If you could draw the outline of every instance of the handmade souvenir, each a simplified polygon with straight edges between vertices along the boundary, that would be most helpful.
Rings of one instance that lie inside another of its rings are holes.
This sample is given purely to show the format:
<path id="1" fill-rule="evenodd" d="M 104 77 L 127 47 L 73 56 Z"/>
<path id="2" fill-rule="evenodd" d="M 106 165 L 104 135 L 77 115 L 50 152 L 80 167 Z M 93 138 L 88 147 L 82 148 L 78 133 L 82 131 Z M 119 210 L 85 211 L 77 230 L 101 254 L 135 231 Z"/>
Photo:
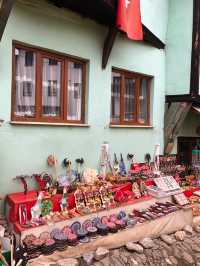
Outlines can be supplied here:
<path id="1" fill-rule="evenodd" d="M 141 195 L 138 184 L 135 182 L 132 184 L 132 192 L 133 192 L 136 199 L 140 198 L 141 196 Z"/>
<path id="2" fill-rule="evenodd" d="M 146 195 L 148 194 L 146 186 L 144 181 L 142 180 L 140 180 L 139 184 L 139 188 L 141 195 L 145 196 Z"/>
<path id="3" fill-rule="evenodd" d="M 113 193 L 112 187 L 107 187 L 107 190 L 109 202 L 109 207 L 116 205 L 115 204 L 114 195 L 114 191 Z"/>
<path id="4" fill-rule="evenodd" d="M 110 161 L 109 146 L 110 145 L 106 142 L 105 142 L 101 145 L 100 162 L 99 172 L 101 177 L 105 180 L 107 173 L 111 172 L 112 173 L 114 174 Z"/>
<path id="5" fill-rule="evenodd" d="M 77 234 L 77 232 L 80 228 L 81 230 L 81 226 L 80 222 L 77 221 L 73 223 L 70 227 L 73 233 L 76 234 Z"/>
<path id="6" fill-rule="evenodd" d="M 82 228 L 81 228 L 77 230 L 76 233 L 79 239 L 85 238 L 86 237 L 88 233 L 87 230 L 86 230 Z"/>
<path id="7" fill-rule="evenodd" d="M 97 224 L 101 223 L 101 219 L 99 217 L 95 217 L 92 221 L 92 226 L 97 227 Z"/>
<path id="8" fill-rule="evenodd" d="M 24 190 L 24 191 L 25 196 L 28 192 L 28 188 L 27 181 L 25 181 L 29 178 L 31 178 L 31 176 L 25 175 L 19 175 L 21 176 L 16 176 L 16 177 L 12 179 L 14 180 L 18 180 L 22 183 Z"/>
<path id="9" fill-rule="evenodd" d="M 75 200 L 76 208 L 78 211 L 82 211 L 85 207 L 86 206 L 85 204 L 85 200 L 84 195 L 81 189 L 79 188 L 78 187 L 74 194 Z"/>
<path id="10" fill-rule="evenodd" d="M 134 226 L 137 222 L 135 219 L 128 219 L 127 222 L 127 227 L 130 228 Z"/>
<path id="11" fill-rule="evenodd" d="M 106 224 L 98 223 L 97 226 L 98 233 L 103 236 L 103 235 L 107 235 L 109 231 L 108 226 Z"/>
<path id="12" fill-rule="evenodd" d="M 52 239 L 53 239 L 55 235 L 60 233 L 61 231 L 59 228 L 55 228 L 51 231 L 50 235 Z"/>
<path id="13" fill-rule="evenodd" d="M 102 205 L 100 192 L 98 191 L 96 187 L 94 187 L 93 190 L 93 194 L 95 207 L 96 211 L 98 211 L 102 209 Z"/>
<path id="14" fill-rule="evenodd" d="M 129 169 L 132 169 L 132 166 L 134 162 L 134 154 L 132 154 L 128 153 L 127 155 L 127 159 L 129 163 Z"/>
<path id="15" fill-rule="evenodd" d="M 35 204 L 31 209 L 31 222 L 32 222 L 37 224 L 39 221 L 40 217 L 42 213 L 42 201 L 44 196 L 43 192 L 40 192 L 38 196 L 37 200 Z"/>
<path id="16" fill-rule="evenodd" d="M 81 168 L 84 162 L 84 159 L 82 158 L 78 158 L 76 159 L 77 167 L 77 178 L 78 182 L 81 182 Z"/>
<path id="17" fill-rule="evenodd" d="M 49 215 L 52 210 L 53 206 L 51 200 L 44 200 L 41 205 L 42 210 L 41 211 L 41 215 L 44 216 Z"/>
<path id="18" fill-rule="evenodd" d="M 107 222 L 107 224 L 105 225 L 107 225 L 110 232 L 112 233 L 116 233 L 118 230 L 118 228 L 116 224 L 112 222 Z"/>
<path id="19" fill-rule="evenodd" d="M 114 159 L 113 168 L 115 175 L 118 175 L 120 171 L 119 162 L 117 159 L 116 153 L 114 153 Z"/>
<path id="20" fill-rule="evenodd" d="M 20 204 L 19 207 L 19 221 L 20 225 L 24 226 L 25 224 L 26 226 L 28 221 L 27 216 L 27 208 L 25 204 Z"/>
<path id="21" fill-rule="evenodd" d="M 50 188 L 52 188 L 53 184 L 53 180 L 52 176 L 47 173 L 44 172 L 40 174 L 34 174 L 32 175 L 35 179 L 39 186 L 39 190 L 44 190 L 42 191 L 47 190 L 49 192 L 50 192 Z"/>
<path id="22" fill-rule="evenodd" d="M 58 162 L 55 156 L 53 155 L 49 155 L 47 159 L 47 162 L 49 166 L 53 168 L 54 172 L 54 175 L 53 173 L 55 181 L 57 181 L 58 176 L 58 172 L 57 168 L 58 166 Z"/>
<path id="23" fill-rule="evenodd" d="M 126 176 L 126 167 L 123 159 L 122 152 L 120 155 L 120 164 L 119 162 L 120 174 L 122 176 Z"/>
<path id="24" fill-rule="evenodd" d="M 84 170 L 83 175 L 83 182 L 87 184 L 94 184 L 97 179 L 97 177 L 98 173 L 96 169 L 92 169 L 88 168 Z"/>
<path id="25" fill-rule="evenodd" d="M 95 203 L 94 192 L 93 194 L 92 186 L 88 186 L 85 190 L 84 193 L 85 203 L 88 210 L 89 208 L 90 212 L 92 212 L 96 211 Z"/>
<path id="26" fill-rule="evenodd" d="M 159 159 L 160 151 L 160 144 L 156 144 L 158 145 L 155 145 L 154 158 L 154 166 L 155 174 L 160 174 L 160 168 L 159 170 L 160 164 L 160 159 L 159 161 L 160 157 Z"/>
<path id="27" fill-rule="evenodd" d="M 151 160 L 151 156 L 148 152 L 146 155 L 145 153 L 145 163 L 150 167 Z"/>
<path id="28" fill-rule="evenodd" d="M 88 236 L 92 237 L 96 237 L 97 232 L 97 228 L 92 226 L 88 227 L 87 228 Z"/>
<path id="29" fill-rule="evenodd" d="M 122 219 L 126 217 L 126 213 L 124 211 L 120 211 L 118 215 L 117 214 L 117 218 L 121 220 Z"/>
<path id="30" fill-rule="evenodd" d="M 63 212 L 67 212 L 68 204 L 68 198 L 67 187 L 64 187 L 63 190 L 63 196 L 60 203 L 61 211 Z"/>
<path id="31" fill-rule="evenodd" d="M 88 219 L 89 220 L 85 220 L 82 225 L 82 228 L 85 230 L 87 230 L 88 227 L 93 227 L 92 221 Z"/>
<path id="32" fill-rule="evenodd" d="M 158 187 L 160 189 L 165 192 L 178 190 L 180 189 L 180 187 L 176 181 L 172 176 L 165 176 L 163 177 L 155 178 L 154 181 Z"/>
<path id="33" fill-rule="evenodd" d="M 186 197 L 183 193 L 181 193 L 173 196 L 175 200 L 178 204 L 182 206 L 185 205 L 189 204 L 189 202 Z"/>
<path id="34" fill-rule="evenodd" d="M 69 233 L 68 236 L 68 245 L 73 246 L 75 246 L 77 243 L 77 239 L 78 239 L 76 234 L 72 233 Z"/>
<path id="35" fill-rule="evenodd" d="M 72 162 L 67 158 L 66 158 L 63 160 L 63 164 L 65 168 L 66 166 L 66 173 L 62 175 L 59 176 L 58 179 L 59 186 L 63 187 L 67 187 L 70 186 L 74 181 L 75 183 L 77 176 L 76 178 L 76 173 L 75 171 L 71 169 Z"/>

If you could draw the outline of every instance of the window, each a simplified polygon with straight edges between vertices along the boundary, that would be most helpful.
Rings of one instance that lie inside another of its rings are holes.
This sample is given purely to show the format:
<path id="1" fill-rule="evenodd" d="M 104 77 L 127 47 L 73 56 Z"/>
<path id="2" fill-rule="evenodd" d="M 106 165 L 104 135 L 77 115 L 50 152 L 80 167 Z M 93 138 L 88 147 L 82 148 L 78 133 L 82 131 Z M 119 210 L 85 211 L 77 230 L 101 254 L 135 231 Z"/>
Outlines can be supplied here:
<path id="1" fill-rule="evenodd" d="M 69 123 L 84 123 L 84 110 L 86 78 L 86 62 L 67 57 L 67 56 L 58 55 L 34 48 L 30 48 L 19 44 L 13 44 L 13 82 L 12 105 L 12 121 L 48 122 Z"/>
<path id="2" fill-rule="evenodd" d="M 118 125 L 122 124 L 133 125 L 150 125 L 150 85 L 152 77 L 125 71 L 117 70 L 113 69 L 112 74 L 111 99 L 111 124 Z"/>

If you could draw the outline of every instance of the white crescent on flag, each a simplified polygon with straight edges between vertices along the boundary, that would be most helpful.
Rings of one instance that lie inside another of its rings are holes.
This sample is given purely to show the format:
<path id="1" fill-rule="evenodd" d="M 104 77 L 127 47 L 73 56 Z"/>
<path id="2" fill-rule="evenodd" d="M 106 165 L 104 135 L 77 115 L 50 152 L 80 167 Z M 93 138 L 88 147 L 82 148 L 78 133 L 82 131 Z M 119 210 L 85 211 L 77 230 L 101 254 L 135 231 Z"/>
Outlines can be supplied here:
<path id="1" fill-rule="evenodd" d="M 127 9 L 129 4 L 130 4 L 130 0 L 125 0 L 125 5 Z"/>

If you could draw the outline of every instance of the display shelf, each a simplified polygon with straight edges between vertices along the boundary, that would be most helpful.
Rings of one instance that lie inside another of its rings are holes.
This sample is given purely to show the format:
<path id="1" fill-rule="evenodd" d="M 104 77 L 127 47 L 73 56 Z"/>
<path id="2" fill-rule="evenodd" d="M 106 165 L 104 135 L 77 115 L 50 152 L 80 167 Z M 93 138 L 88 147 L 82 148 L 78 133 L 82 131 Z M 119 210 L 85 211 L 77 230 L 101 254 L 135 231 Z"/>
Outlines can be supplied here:
<path id="1" fill-rule="evenodd" d="M 131 201 L 124 203 L 117 207 L 110 209 L 103 210 L 98 212 L 85 215 L 82 215 L 68 219 L 53 223 L 54 224 L 43 225 L 29 228 L 25 228 L 21 227 L 19 223 L 14 223 L 14 229 L 17 234 L 19 234 L 21 239 L 25 238 L 26 235 L 33 234 L 38 237 L 41 233 L 41 232 L 46 231 L 50 232 L 55 228 L 61 228 L 67 225 L 71 225 L 72 223 L 76 221 L 83 222 L 84 220 L 91 219 L 97 217 L 101 217 L 107 215 L 115 214 L 121 210 L 125 210 L 127 213 L 132 211 L 134 207 L 136 209 L 142 208 L 146 208 L 152 204 L 153 204 L 157 201 L 156 200 L 150 196 L 145 196 L 141 198 Z"/>

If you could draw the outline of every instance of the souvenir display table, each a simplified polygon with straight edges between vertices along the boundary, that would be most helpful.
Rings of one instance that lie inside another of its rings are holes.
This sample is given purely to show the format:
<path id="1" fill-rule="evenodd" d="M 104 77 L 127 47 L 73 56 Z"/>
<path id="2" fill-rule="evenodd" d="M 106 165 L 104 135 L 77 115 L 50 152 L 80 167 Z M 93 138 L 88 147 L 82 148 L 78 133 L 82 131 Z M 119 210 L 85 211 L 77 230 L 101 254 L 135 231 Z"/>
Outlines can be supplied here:
<path id="1" fill-rule="evenodd" d="M 120 231 L 116 234 L 111 234 L 104 236 L 99 237 L 88 243 L 83 244 L 79 244 L 78 246 L 73 247 L 69 247 L 64 251 L 61 252 L 57 250 L 54 254 L 49 256 L 48 258 L 54 257 L 55 258 L 57 254 L 62 256 L 62 255 L 66 258 L 74 258 L 79 257 L 85 253 L 92 251 L 94 251 L 99 247 L 103 247 L 109 249 L 117 248 L 122 246 L 126 244 L 127 242 L 132 241 L 136 242 L 140 240 L 145 237 L 150 237 L 154 238 L 163 234 L 169 234 L 179 230 L 183 229 L 185 225 L 192 224 L 192 209 L 183 209 L 167 215 L 152 221 L 148 221 L 142 224 L 136 225 L 134 227 Z M 43 259 L 43 256 L 38 257 L 33 261 L 36 262 Z"/>
<path id="2" fill-rule="evenodd" d="M 106 215 L 107 216 L 117 213 L 121 210 L 123 210 L 127 212 L 127 213 L 131 211 L 133 208 L 138 209 L 143 209 L 148 207 L 156 202 L 155 198 L 154 198 L 150 196 L 146 196 L 141 199 L 134 200 L 134 203 L 129 202 L 118 207 L 112 209 L 101 211 L 97 213 L 93 213 L 88 215 L 79 216 L 66 220 L 54 223 L 55 224 L 49 225 L 42 225 L 34 228 L 25 229 L 21 227 L 18 223 L 15 223 L 15 229 L 16 233 L 20 234 L 20 238 L 23 240 L 26 236 L 30 234 L 34 234 L 35 236 L 39 236 L 42 232 L 46 231 L 50 232 L 55 228 L 63 228 L 64 226 L 68 226 L 72 225 L 75 221 L 83 222 L 85 220 L 90 220 L 95 218 L 96 217 L 100 218 Z"/>
<path id="3" fill-rule="evenodd" d="M 86 252 L 92 251 L 99 247 L 114 248 L 124 245 L 127 241 L 137 241 L 145 237 L 155 237 L 161 234 L 167 234 L 181 229 L 186 225 L 192 223 L 192 211 L 188 197 L 199 189 L 192 187 L 189 181 L 195 179 L 189 178 L 185 183 L 190 185 L 186 192 L 180 186 L 180 173 L 184 171 L 177 168 L 175 156 L 159 158 L 157 146 L 153 166 L 151 162 L 151 156 L 146 154 L 144 163 L 134 163 L 134 154 L 128 154 L 127 158 L 130 163 L 130 168 L 128 172 L 121 153 L 119 163 L 115 153 L 114 158 L 114 164 L 110 162 L 107 144 L 103 144 L 101 154 L 99 170 L 87 168 L 81 172 L 81 168 L 84 162 L 83 158 L 76 159 L 77 171 L 71 169 L 72 162 L 66 158 L 62 161 L 67 173 L 58 176 L 57 166 L 58 162 L 54 155 L 50 155 L 47 160 L 48 164 L 52 169 L 53 175 L 46 173 L 33 175 L 39 186 L 38 191 L 28 191 L 26 180 L 27 176 L 19 176 L 15 178 L 24 184 L 24 192 L 11 194 L 6 197 L 7 218 L 14 233 L 19 246 L 16 255 L 20 259 L 22 254 L 26 254 L 26 260 L 34 259 L 43 255 L 48 256 L 56 252 L 64 252 L 65 256 L 76 257 Z M 159 170 L 159 159 L 162 171 Z"/>

